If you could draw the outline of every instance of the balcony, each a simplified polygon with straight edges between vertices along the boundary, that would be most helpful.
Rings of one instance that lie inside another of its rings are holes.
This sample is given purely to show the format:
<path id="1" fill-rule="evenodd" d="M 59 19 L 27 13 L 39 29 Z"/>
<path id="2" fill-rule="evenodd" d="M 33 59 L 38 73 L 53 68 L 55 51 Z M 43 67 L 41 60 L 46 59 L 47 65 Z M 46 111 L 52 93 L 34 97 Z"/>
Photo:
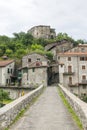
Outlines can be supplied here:
<path id="1" fill-rule="evenodd" d="M 83 85 L 87 85 L 87 80 L 83 80 L 78 84 Z"/>
<path id="2" fill-rule="evenodd" d="M 68 86 L 71 87 L 77 87 L 78 85 L 78 83 L 72 84 L 73 83 L 69 83 Z"/>
<path id="3" fill-rule="evenodd" d="M 70 72 L 72 71 L 68 72 L 64 72 L 63 75 L 67 76 L 70 75 L 74 75 L 74 72 Z"/>

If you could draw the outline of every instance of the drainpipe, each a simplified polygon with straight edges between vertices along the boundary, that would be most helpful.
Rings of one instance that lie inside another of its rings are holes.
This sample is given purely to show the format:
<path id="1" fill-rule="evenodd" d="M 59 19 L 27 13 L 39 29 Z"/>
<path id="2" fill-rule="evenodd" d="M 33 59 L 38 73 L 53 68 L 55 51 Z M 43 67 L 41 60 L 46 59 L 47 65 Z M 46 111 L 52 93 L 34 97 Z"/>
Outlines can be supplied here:
<path id="1" fill-rule="evenodd" d="M 78 69 L 77 73 L 78 81 L 78 98 L 80 96 L 80 92 L 79 83 L 79 58 L 77 54 L 77 65 Z"/>

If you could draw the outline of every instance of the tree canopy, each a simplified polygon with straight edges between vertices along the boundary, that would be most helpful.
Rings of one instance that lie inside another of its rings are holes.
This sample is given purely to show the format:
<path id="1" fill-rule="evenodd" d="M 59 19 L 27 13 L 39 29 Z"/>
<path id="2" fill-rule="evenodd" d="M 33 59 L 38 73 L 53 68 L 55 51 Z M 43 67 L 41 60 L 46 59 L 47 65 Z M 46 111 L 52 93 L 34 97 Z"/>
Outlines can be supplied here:
<path id="1" fill-rule="evenodd" d="M 36 51 L 36 50 L 40 52 L 40 51 L 44 51 L 44 46 L 51 43 L 60 41 L 65 39 L 74 43 L 75 46 L 79 44 L 77 43 L 81 43 L 83 44 L 85 43 L 84 40 L 78 39 L 80 40 L 75 41 L 77 40 L 75 40 L 67 34 L 65 33 L 60 33 L 55 37 L 57 38 L 51 39 L 45 39 L 41 38 L 37 39 L 32 36 L 31 34 L 23 32 L 18 32 L 20 33 L 13 33 L 13 37 L 11 38 L 7 36 L 3 35 L 4 36 L 0 36 L 0 57 L 4 55 L 6 55 L 11 58 L 22 58 L 22 56 L 32 51 Z M 47 54 L 50 55 L 51 57 L 51 54 Z"/>

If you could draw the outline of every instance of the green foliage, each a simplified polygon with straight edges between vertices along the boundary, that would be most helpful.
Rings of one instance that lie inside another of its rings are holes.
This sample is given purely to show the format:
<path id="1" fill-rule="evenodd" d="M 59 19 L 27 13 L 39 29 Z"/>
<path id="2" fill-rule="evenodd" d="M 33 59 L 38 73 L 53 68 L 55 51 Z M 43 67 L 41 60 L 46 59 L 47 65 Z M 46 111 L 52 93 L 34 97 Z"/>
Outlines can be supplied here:
<path id="1" fill-rule="evenodd" d="M 32 43 L 31 48 L 33 51 L 36 50 L 42 50 L 43 52 L 44 49 L 42 45 L 38 44 L 33 44 Z"/>
<path id="2" fill-rule="evenodd" d="M 22 56 L 26 54 L 26 50 L 20 48 L 20 50 L 19 48 L 16 52 L 16 55 L 14 55 L 18 58 L 22 58 Z"/>
<path id="3" fill-rule="evenodd" d="M 76 41 L 70 37 L 70 35 L 69 37 L 67 33 L 59 33 L 56 38 L 57 41 L 66 40 L 73 42 Z"/>
<path id="4" fill-rule="evenodd" d="M 0 57 L 4 55 L 6 55 L 10 58 L 17 58 L 19 59 L 24 55 L 32 51 L 37 51 L 41 53 L 46 54 L 51 60 L 52 58 L 52 54 L 44 52 L 44 46 L 50 43 L 57 42 L 65 39 L 74 43 L 74 46 L 77 46 L 79 42 L 80 43 L 83 43 L 81 44 L 85 43 L 84 41 L 80 39 L 81 40 L 74 41 L 76 40 L 72 39 L 73 38 L 67 35 L 69 34 L 63 33 L 59 33 L 56 38 L 52 39 L 45 39 L 41 38 L 37 39 L 32 36 L 31 34 L 23 32 L 18 32 L 20 33 L 14 33 L 13 36 L 15 37 L 10 38 L 6 36 L 0 36 Z"/>
<path id="5" fill-rule="evenodd" d="M 1 101 L 5 99 L 10 99 L 9 96 L 8 92 L 4 91 L 5 90 L 0 89 L 0 101 Z"/>
<path id="6" fill-rule="evenodd" d="M 81 95 L 81 100 L 82 100 L 87 103 L 87 95 L 83 95 L 82 97 Z"/>
<path id="7" fill-rule="evenodd" d="M 46 51 L 46 55 L 49 60 L 53 60 L 53 56 L 52 52 L 48 51 L 47 53 Z"/>
<path id="8" fill-rule="evenodd" d="M 8 56 L 12 55 L 13 53 L 14 52 L 10 49 L 6 49 L 5 55 L 6 54 Z"/>
<path id="9" fill-rule="evenodd" d="M 76 41 L 78 45 L 79 44 L 84 44 L 85 43 L 84 40 L 80 39 Z"/>

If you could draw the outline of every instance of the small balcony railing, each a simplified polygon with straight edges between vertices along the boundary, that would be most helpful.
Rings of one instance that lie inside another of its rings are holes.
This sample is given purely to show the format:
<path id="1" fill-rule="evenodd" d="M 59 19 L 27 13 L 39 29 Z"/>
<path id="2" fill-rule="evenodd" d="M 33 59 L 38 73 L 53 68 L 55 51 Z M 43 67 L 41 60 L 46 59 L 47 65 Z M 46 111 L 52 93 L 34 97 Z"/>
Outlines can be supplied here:
<path id="1" fill-rule="evenodd" d="M 78 84 L 87 85 L 87 80 L 83 80 Z"/>
<path id="2" fill-rule="evenodd" d="M 63 75 L 74 75 L 74 72 L 70 72 L 72 71 L 68 72 L 64 72 Z"/>
<path id="3" fill-rule="evenodd" d="M 68 86 L 71 87 L 77 87 L 79 85 L 77 83 L 73 84 L 74 83 L 69 83 Z"/>

